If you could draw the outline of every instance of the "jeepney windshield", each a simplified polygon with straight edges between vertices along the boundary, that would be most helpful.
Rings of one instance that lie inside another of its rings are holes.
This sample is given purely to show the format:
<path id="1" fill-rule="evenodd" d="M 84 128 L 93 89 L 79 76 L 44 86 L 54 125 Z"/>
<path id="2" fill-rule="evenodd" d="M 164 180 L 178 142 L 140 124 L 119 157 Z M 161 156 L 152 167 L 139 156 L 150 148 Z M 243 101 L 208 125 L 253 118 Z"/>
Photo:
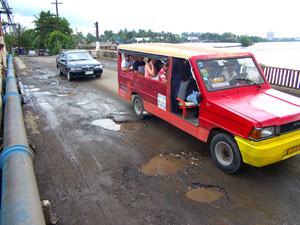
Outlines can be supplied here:
<path id="1" fill-rule="evenodd" d="M 207 90 L 210 91 L 214 91 L 233 88 L 246 86 L 253 85 L 259 85 L 265 83 L 265 81 L 259 71 L 256 65 L 251 57 L 246 58 L 236 58 L 226 59 L 204 60 L 198 60 L 197 63 L 198 68 Z"/>

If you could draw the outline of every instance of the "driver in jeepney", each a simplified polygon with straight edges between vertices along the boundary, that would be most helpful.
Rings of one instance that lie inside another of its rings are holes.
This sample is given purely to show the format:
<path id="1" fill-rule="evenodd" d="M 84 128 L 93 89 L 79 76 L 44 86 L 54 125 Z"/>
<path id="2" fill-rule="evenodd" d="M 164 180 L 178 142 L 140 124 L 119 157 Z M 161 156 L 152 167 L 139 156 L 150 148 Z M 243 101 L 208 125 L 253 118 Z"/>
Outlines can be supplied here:
<path id="1" fill-rule="evenodd" d="M 225 63 L 225 67 L 222 71 L 220 75 L 226 77 L 224 78 L 228 81 L 230 81 L 237 77 L 238 75 L 236 71 L 238 64 L 237 60 L 231 60 L 233 59 L 229 60 Z"/>

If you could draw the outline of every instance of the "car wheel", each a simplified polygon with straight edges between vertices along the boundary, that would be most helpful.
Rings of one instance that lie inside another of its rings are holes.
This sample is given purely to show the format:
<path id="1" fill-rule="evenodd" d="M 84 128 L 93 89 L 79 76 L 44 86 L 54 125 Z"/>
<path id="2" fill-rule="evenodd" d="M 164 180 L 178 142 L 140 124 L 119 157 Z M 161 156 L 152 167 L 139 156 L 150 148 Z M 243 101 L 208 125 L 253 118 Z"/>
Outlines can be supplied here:
<path id="1" fill-rule="evenodd" d="M 97 73 L 96 78 L 100 78 L 102 74 L 98 74 Z"/>
<path id="2" fill-rule="evenodd" d="M 73 76 L 72 75 L 68 70 L 67 74 L 67 78 L 70 82 L 71 81 L 73 80 Z"/>
<path id="3" fill-rule="evenodd" d="M 144 107 L 142 97 L 141 99 L 140 95 L 135 95 L 133 99 L 133 108 L 136 115 L 139 120 L 140 118 L 140 120 L 144 118 L 143 111 L 144 111 Z"/>
<path id="4" fill-rule="evenodd" d="M 62 75 L 63 74 L 59 67 L 57 67 L 57 69 L 58 75 Z"/>
<path id="5" fill-rule="evenodd" d="M 214 161 L 221 170 L 226 173 L 232 174 L 237 172 L 242 168 L 243 164 L 242 158 L 238 147 L 235 141 L 230 135 L 223 133 L 219 133 L 213 137 L 210 145 L 210 149 L 212 157 Z"/>

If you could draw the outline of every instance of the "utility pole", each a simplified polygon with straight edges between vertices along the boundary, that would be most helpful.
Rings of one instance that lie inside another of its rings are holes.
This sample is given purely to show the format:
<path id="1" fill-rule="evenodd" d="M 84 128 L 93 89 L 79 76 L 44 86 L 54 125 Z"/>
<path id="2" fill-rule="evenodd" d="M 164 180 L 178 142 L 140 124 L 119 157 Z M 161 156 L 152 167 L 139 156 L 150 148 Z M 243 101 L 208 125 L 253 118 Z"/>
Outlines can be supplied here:
<path id="1" fill-rule="evenodd" d="M 58 9 L 58 4 L 63 4 L 59 2 L 57 2 L 57 0 L 54 1 L 56 2 L 52 2 L 51 4 L 55 4 L 56 6 L 56 10 L 57 24 L 57 31 L 59 31 L 59 22 Z"/>
<path id="2" fill-rule="evenodd" d="M 20 32 L 20 24 L 18 24 L 18 55 L 22 54 L 21 53 L 20 49 L 21 45 L 20 47 L 21 38 L 20 35 L 21 37 Z"/>
<path id="3" fill-rule="evenodd" d="M 96 31 L 96 51 L 100 50 L 99 34 L 98 22 L 95 23 Z"/>
<path id="4" fill-rule="evenodd" d="M 57 0 L 54 0 L 56 1 L 51 3 L 51 4 L 55 4 L 56 6 L 56 10 L 57 24 L 57 31 L 59 31 L 59 23 L 58 8 L 58 4 L 62 4 L 63 3 L 58 3 Z M 56 33 L 56 44 L 58 48 L 58 36 Z M 59 50 L 60 52 L 60 49 Z"/>

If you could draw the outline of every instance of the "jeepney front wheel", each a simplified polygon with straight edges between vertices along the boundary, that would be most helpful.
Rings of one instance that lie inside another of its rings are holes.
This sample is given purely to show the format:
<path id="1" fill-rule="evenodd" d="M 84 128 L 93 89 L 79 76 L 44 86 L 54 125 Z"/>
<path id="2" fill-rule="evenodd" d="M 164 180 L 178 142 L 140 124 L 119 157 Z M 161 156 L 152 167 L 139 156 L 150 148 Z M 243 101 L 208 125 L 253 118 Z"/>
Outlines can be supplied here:
<path id="1" fill-rule="evenodd" d="M 243 164 L 242 158 L 238 147 L 235 141 L 230 135 L 223 133 L 219 133 L 213 137 L 210 145 L 210 149 L 212 157 L 214 161 L 221 170 L 226 173 L 232 174 L 237 172 L 242 168 Z"/>
<path id="2" fill-rule="evenodd" d="M 143 101 L 140 95 L 135 95 L 133 99 L 133 108 L 136 115 L 139 120 L 140 118 L 140 120 L 144 118 L 143 112 L 144 110 L 144 106 Z"/>

